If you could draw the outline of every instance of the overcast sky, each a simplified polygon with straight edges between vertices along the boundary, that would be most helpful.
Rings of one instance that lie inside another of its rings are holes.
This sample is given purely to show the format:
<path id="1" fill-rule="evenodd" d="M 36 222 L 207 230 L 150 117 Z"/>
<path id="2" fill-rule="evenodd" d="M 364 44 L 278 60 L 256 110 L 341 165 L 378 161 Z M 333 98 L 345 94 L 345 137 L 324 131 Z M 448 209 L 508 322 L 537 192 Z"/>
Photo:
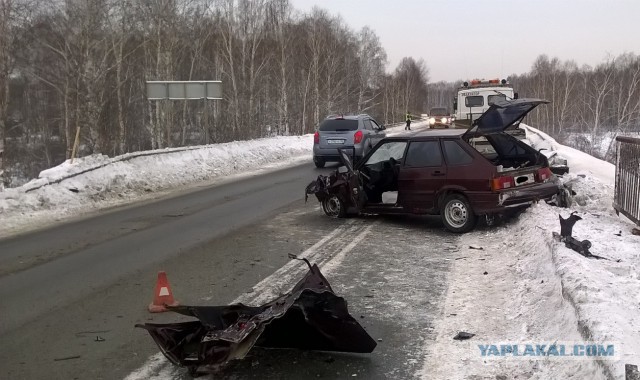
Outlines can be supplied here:
<path id="1" fill-rule="evenodd" d="M 339 14 L 354 31 L 367 25 L 375 29 L 388 56 L 388 70 L 392 71 L 404 56 L 424 59 L 430 71 L 430 81 L 504 77 L 529 71 L 536 57 L 543 54 L 563 60 L 573 60 L 580 66 L 587 64 L 593 66 L 627 51 L 640 55 L 640 0 L 441 0 L 437 1 L 419 0 L 290 0 L 296 10 L 307 12 L 316 6 L 329 10 L 331 14 Z"/>

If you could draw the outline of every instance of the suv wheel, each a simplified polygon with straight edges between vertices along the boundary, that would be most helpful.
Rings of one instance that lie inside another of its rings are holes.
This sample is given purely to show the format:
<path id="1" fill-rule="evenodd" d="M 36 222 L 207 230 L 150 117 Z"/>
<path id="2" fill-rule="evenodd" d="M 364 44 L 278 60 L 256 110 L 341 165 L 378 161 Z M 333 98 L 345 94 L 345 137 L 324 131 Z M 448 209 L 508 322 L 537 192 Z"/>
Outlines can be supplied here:
<path id="1" fill-rule="evenodd" d="M 323 210 L 327 216 L 334 218 L 342 218 L 346 216 L 346 206 L 344 203 L 337 195 L 333 194 L 322 201 L 322 206 Z"/>
<path id="2" fill-rule="evenodd" d="M 315 166 L 318 168 L 323 168 L 325 165 L 325 161 L 322 159 L 314 157 L 313 161 L 314 161 Z"/>
<path id="3" fill-rule="evenodd" d="M 453 194 L 446 197 L 441 208 L 441 219 L 447 229 L 452 232 L 457 233 L 462 233 L 470 231 L 475 226 L 477 219 L 466 197 L 460 194 Z"/>

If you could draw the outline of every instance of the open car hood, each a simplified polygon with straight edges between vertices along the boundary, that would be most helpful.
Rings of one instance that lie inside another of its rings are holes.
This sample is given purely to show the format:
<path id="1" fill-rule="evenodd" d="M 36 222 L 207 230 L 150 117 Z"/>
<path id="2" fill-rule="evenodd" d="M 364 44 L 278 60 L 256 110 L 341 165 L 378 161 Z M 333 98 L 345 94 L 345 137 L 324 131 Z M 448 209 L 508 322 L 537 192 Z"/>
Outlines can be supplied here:
<path id="1" fill-rule="evenodd" d="M 474 121 L 469 129 L 463 136 L 470 137 L 483 136 L 502 132 L 510 126 L 517 124 L 531 111 L 540 104 L 546 104 L 550 102 L 542 99 L 526 98 L 511 100 L 500 100 L 491 105 L 479 118 Z"/>

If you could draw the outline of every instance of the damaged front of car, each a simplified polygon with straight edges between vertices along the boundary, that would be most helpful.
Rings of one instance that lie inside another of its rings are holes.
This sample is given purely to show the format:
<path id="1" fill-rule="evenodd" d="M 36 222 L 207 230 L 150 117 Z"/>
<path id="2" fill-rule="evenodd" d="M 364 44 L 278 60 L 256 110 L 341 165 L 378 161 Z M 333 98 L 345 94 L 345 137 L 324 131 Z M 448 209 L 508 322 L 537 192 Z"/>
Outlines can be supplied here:
<path id="1" fill-rule="evenodd" d="M 363 205 L 363 195 L 358 173 L 354 169 L 353 163 L 346 150 L 338 149 L 341 158 L 342 164 L 338 169 L 328 176 L 320 175 L 305 187 L 305 202 L 309 195 L 315 195 L 320 203 L 325 214 L 331 217 L 338 218 L 345 217 L 349 212 L 354 213 L 359 212 Z"/>

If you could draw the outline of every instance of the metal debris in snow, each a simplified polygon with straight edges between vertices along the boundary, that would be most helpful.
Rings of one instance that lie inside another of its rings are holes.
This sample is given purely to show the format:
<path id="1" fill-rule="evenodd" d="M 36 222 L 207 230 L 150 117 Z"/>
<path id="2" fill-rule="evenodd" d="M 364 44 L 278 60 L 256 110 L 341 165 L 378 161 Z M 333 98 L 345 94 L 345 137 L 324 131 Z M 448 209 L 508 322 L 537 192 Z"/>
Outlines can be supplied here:
<path id="1" fill-rule="evenodd" d="M 303 259 L 309 267 L 307 274 L 287 293 L 264 305 L 255 307 L 238 304 L 223 306 L 185 306 L 167 307 L 172 311 L 197 318 L 189 322 L 160 324 L 145 323 L 135 325 L 147 330 L 163 353 L 173 364 L 187 367 L 192 376 L 215 371 L 232 359 L 242 359 L 253 346 L 268 348 L 288 348 L 310 350 L 369 353 L 378 345 L 348 312 L 346 301 L 334 293 L 331 287 L 316 265 L 311 265 L 308 260 Z"/>
<path id="2" fill-rule="evenodd" d="M 453 340 L 466 340 L 471 338 L 476 335 L 471 333 L 470 333 L 462 331 L 460 332 L 458 332 L 456 336 L 454 336 Z"/>
<path id="3" fill-rule="evenodd" d="M 581 241 L 572 237 L 572 231 L 573 227 L 578 220 L 583 220 L 580 216 L 576 215 L 575 211 L 566 219 L 559 215 L 561 227 L 561 232 L 558 236 L 557 232 L 553 232 L 553 237 L 557 240 L 565 243 L 565 246 L 575 251 L 588 258 L 591 258 L 608 260 L 607 258 L 592 254 L 589 250 L 593 244 L 588 240 L 583 240 Z"/>

